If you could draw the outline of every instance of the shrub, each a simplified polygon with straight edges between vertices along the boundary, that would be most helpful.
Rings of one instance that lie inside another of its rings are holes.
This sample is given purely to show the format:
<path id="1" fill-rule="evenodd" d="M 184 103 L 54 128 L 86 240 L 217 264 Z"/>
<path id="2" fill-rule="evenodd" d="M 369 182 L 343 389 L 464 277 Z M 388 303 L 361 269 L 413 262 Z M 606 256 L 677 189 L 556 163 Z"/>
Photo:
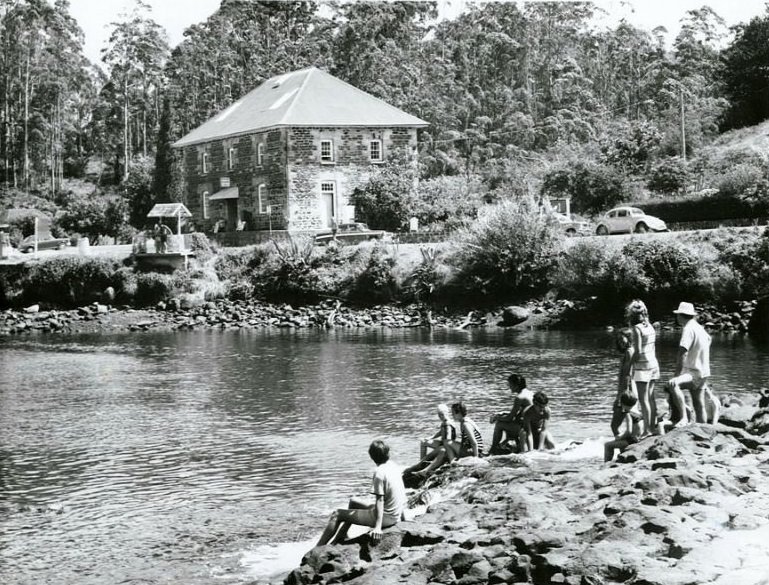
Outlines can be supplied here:
<path id="1" fill-rule="evenodd" d="M 177 288 L 176 277 L 172 274 L 166 274 L 154 272 L 136 274 L 136 290 L 134 296 L 134 303 L 138 306 L 153 306 L 162 301 L 170 300 L 175 295 Z"/>
<path id="2" fill-rule="evenodd" d="M 766 174 L 765 169 L 749 163 L 741 163 L 723 171 L 716 185 L 719 191 L 722 195 L 743 196 L 754 193 L 760 184 L 766 181 Z"/>
<path id="3" fill-rule="evenodd" d="M 356 276 L 349 294 L 349 298 L 354 301 L 363 302 L 367 304 L 373 304 L 390 302 L 396 298 L 398 291 L 396 280 L 393 274 L 393 269 L 395 265 L 395 258 L 381 245 L 371 246 L 363 271 Z"/>
<path id="4" fill-rule="evenodd" d="M 260 271 L 267 261 L 270 255 L 266 246 L 261 245 L 247 248 L 224 252 L 216 256 L 214 263 L 214 269 L 217 279 L 227 283 L 229 288 L 228 297 L 235 299 L 247 299 L 256 295 L 260 287 Z"/>
<path id="5" fill-rule="evenodd" d="M 434 298 L 446 280 L 445 276 L 441 270 L 441 265 L 439 261 L 439 254 L 433 246 L 419 248 L 423 259 L 411 272 L 406 279 L 404 288 L 409 299 L 421 303 L 430 303 Z"/>
<path id="6" fill-rule="evenodd" d="M 432 226 L 450 230 L 461 226 L 465 221 L 476 218 L 479 208 L 484 206 L 484 189 L 479 179 L 462 176 L 442 176 L 421 181 L 409 210 L 410 215 L 418 218 L 420 225 L 420 229 L 428 229 Z"/>
<path id="7" fill-rule="evenodd" d="M 754 233 L 744 233 L 727 235 L 713 243 L 719 253 L 719 261 L 733 270 L 739 278 L 740 295 L 744 298 L 755 298 L 769 292 L 769 230 L 765 229 L 762 236 Z"/>
<path id="8" fill-rule="evenodd" d="M 319 298 L 319 279 L 317 270 L 321 263 L 315 252 L 313 238 L 289 238 L 288 242 L 280 243 L 273 241 L 276 254 L 272 255 L 269 262 L 261 276 L 263 283 L 262 290 L 265 298 L 272 301 L 294 303 L 309 303 L 316 302 Z"/>
<path id="9" fill-rule="evenodd" d="M 197 259 L 202 262 L 208 261 L 214 254 L 215 250 L 207 236 L 201 232 L 194 232 L 186 235 L 189 245 L 190 250 L 195 253 Z"/>
<path id="10" fill-rule="evenodd" d="M 699 285 L 699 266 L 701 262 L 693 253 L 677 243 L 658 240 L 632 240 L 623 247 L 622 254 L 634 260 L 637 264 L 646 281 L 646 288 L 637 292 L 658 297 L 675 297 L 690 298 L 696 300 L 702 300 L 702 291 Z"/>
<path id="11" fill-rule="evenodd" d="M 23 281 L 25 303 L 38 302 L 47 303 L 53 306 L 70 307 L 87 304 L 99 299 L 107 287 L 112 287 L 117 291 L 124 289 L 125 272 L 119 270 L 120 266 L 116 261 L 100 258 L 63 257 L 52 259 L 33 265 Z"/>
<path id="12" fill-rule="evenodd" d="M 595 296 L 604 299 L 612 299 L 624 302 L 636 296 L 638 292 L 648 288 L 648 281 L 635 258 L 625 255 L 621 249 L 607 247 L 603 242 L 586 240 L 574 243 L 567 251 L 560 256 L 553 278 L 553 286 L 572 298 L 583 299 Z"/>
<path id="13" fill-rule="evenodd" d="M 540 214 L 532 199 L 506 201 L 491 207 L 479 220 L 469 227 L 459 230 L 452 240 L 452 252 L 448 261 L 456 270 L 452 284 L 465 292 L 489 298 L 509 297 L 522 297 L 534 292 L 541 291 L 547 282 L 562 244 L 562 239 L 557 228 L 547 216 Z"/>
<path id="14" fill-rule="evenodd" d="M 650 190 L 659 193 L 667 194 L 676 193 L 685 190 L 690 180 L 689 174 L 686 163 L 682 158 L 667 158 L 658 162 L 652 169 L 647 185 Z"/>
<path id="15" fill-rule="evenodd" d="M 17 217 L 9 222 L 9 239 L 11 243 L 17 246 L 26 237 L 34 234 L 35 219 L 35 215 L 23 215 L 25 216 Z"/>
<path id="16" fill-rule="evenodd" d="M 385 164 L 380 166 L 375 174 L 362 186 L 355 189 L 352 195 L 351 202 L 356 208 L 356 215 L 361 221 L 365 222 L 372 228 L 399 231 L 402 226 L 407 224 L 412 213 L 415 177 L 415 170 L 407 159 L 402 156 L 397 156 Z"/>
<path id="17" fill-rule="evenodd" d="M 105 235 L 119 238 L 126 219 L 127 207 L 125 200 L 121 197 L 95 196 L 75 196 L 67 201 L 67 205 L 63 213 L 58 215 L 55 220 L 55 226 L 69 233 L 77 233 L 90 238 L 95 242 L 99 236 Z"/>
<path id="18" fill-rule="evenodd" d="M 541 189 L 542 195 L 553 197 L 570 197 L 572 202 L 572 208 L 575 212 L 591 214 L 597 214 L 625 200 L 627 196 L 627 188 L 623 176 L 610 167 L 591 164 L 577 163 L 566 167 L 551 171 L 544 177 Z"/>

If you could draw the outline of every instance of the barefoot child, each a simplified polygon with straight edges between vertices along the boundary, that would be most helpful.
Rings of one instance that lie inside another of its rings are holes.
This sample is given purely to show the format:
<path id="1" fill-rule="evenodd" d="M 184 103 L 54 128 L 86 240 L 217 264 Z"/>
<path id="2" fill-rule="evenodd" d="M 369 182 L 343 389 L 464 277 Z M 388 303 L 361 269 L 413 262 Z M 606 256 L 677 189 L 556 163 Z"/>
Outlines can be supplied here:
<path id="1" fill-rule="evenodd" d="M 422 477 L 427 477 L 445 462 L 451 462 L 454 458 L 471 457 L 479 457 L 483 455 L 483 438 L 476 424 L 467 415 L 467 409 L 463 402 L 453 403 L 451 409 L 454 420 L 460 425 L 460 441 L 440 448 L 438 454 L 429 466 L 425 469 L 413 474 Z"/>
<path id="2" fill-rule="evenodd" d="M 539 391 L 534 394 L 532 407 L 528 409 L 524 415 L 524 425 L 527 437 L 527 446 L 529 451 L 533 450 L 554 449 L 556 445 L 548 428 L 551 412 L 548 404 L 549 400 L 547 395 L 543 391 Z"/>
<path id="3" fill-rule="evenodd" d="M 620 402 L 622 410 L 625 415 L 625 432 L 614 439 L 605 443 L 604 448 L 604 459 L 606 462 L 613 460 L 615 448 L 622 452 L 630 445 L 638 442 L 642 432 L 642 416 L 638 411 L 634 409 L 637 403 L 637 397 L 627 394 L 623 394 L 620 398 Z"/>
<path id="4" fill-rule="evenodd" d="M 661 435 L 677 427 L 686 425 L 692 419 L 693 413 L 692 409 L 684 403 L 684 410 L 682 411 L 679 406 L 679 402 L 675 396 L 675 390 L 672 384 L 666 383 L 663 387 L 668 403 L 668 413 L 658 418 L 657 429 L 657 433 Z"/>
<path id="5" fill-rule="evenodd" d="M 371 535 L 375 542 L 382 538 L 382 529 L 395 525 L 401 520 L 407 505 L 407 499 L 400 468 L 389 459 L 389 446 L 381 440 L 374 440 L 369 447 L 369 455 L 377 466 L 372 481 L 372 492 L 375 497 L 375 504 L 368 504 L 355 498 L 351 499 L 347 509 L 337 509 L 331 516 L 316 546 L 321 546 L 331 542 L 336 534 L 335 543 L 342 542 L 351 524 L 373 527 Z"/>
<path id="6" fill-rule="evenodd" d="M 622 354 L 619 367 L 617 393 L 613 405 L 613 411 L 611 423 L 611 429 L 615 439 L 619 434 L 619 430 L 625 418 L 620 402 L 620 398 L 624 394 L 636 395 L 635 388 L 631 375 L 631 369 L 633 353 L 632 336 L 632 331 L 629 329 L 622 329 L 617 336 L 616 343 L 617 348 Z"/>
<path id="7" fill-rule="evenodd" d="M 445 404 L 439 404 L 437 408 L 439 418 L 441 422 L 441 426 L 434 436 L 428 439 L 423 439 L 420 443 L 420 461 L 416 464 L 404 470 L 404 474 L 408 474 L 425 467 L 436 458 L 439 453 L 441 448 L 456 442 L 457 433 L 457 429 L 456 425 L 450 417 L 450 408 Z"/>

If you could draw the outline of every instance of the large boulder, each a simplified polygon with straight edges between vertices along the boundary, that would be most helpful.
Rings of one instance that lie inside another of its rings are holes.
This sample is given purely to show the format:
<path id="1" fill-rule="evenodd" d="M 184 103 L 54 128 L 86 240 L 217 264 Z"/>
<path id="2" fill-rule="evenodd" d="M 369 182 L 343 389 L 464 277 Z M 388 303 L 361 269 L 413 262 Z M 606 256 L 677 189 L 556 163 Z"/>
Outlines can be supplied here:
<path id="1" fill-rule="evenodd" d="M 507 306 L 502 313 L 502 320 L 500 324 L 502 326 L 513 326 L 521 323 L 525 321 L 529 318 L 530 314 L 526 308 L 518 306 Z"/>

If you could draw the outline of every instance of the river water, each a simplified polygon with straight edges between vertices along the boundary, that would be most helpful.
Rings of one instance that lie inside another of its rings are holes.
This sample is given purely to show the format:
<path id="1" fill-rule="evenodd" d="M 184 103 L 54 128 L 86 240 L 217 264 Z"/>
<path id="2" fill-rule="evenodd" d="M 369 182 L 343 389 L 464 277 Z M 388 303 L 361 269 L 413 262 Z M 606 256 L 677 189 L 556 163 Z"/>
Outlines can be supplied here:
<path id="1" fill-rule="evenodd" d="M 551 398 L 553 432 L 559 444 L 585 440 L 580 457 L 599 459 L 601 438 L 606 438 L 618 360 L 611 333 L 490 330 L 411 330 L 360 331 L 207 331 L 68 336 L 35 336 L 0 339 L 0 582 L 6 585 L 47 584 L 162 583 L 166 584 L 243 583 L 275 577 L 293 566 L 317 537 L 328 513 L 353 495 L 367 494 L 373 467 L 365 451 L 372 438 L 387 439 L 396 462 L 412 463 L 418 453 L 418 439 L 437 429 L 436 403 L 464 399 L 489 443 L 491 436 L 488 414 L 508 408 L 511 399 L 504 380 L 511 371 L 523 372 L 533 390 L 545 390 Z M 743 336 L 715 336 L 712 350 L 713 386 L 720 394 L 753 395 L 769 379 L 769 352 Z M 663 332 L 657 345 L 663 376 L 671 374 L 679 333 Z"/>

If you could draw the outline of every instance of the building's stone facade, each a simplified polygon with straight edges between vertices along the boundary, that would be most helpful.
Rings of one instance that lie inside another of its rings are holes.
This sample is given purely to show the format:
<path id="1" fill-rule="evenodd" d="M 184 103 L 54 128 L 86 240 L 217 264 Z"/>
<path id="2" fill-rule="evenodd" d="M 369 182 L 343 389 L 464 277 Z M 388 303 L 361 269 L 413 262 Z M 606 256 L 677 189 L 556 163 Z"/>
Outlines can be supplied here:
<path id="1" fill-rule="evenodd" d="M 416 163 L 417 137 L 415 128 L 363 128 L 359 127 L 311 128 L 291 127 L 248 134 L 184 147 L 184 168 L 187 197 L 185 203 L 193 215 L 193 221 L 198 229 L 211 232 L 221 219 L 220 228 L 230 232 L 238 226 L 246 230 L 275 230 L 306 231 L 323 229 L 328 226 L 332 215 L 340 222 L 354 220 L 354 210 L 349 200 L 354 189 L 364 183 L 379 163 L 370 161 L 370 140 L 381 140 L 383 161 L 391 159 L 399 149 L 411 165 Z M 226 187 L 229 181 L 229 186 L 238 188 L 238 198 L 210 201 L 204 211 L 204 195 L 212 196 Z M 332 140 L 334 162 L 321 162 L 321 140 Z M 260 210 L 258 191 L 260 183 L 266 187 L 266 198 Z M 259 143 L 264 145 L 262 165 L 256 164 Z M 231 147 L 233 151 L 232 169 L 229 160 Z M 206 169 L 203 173 L 203 157 L 206 153 Z"/>

